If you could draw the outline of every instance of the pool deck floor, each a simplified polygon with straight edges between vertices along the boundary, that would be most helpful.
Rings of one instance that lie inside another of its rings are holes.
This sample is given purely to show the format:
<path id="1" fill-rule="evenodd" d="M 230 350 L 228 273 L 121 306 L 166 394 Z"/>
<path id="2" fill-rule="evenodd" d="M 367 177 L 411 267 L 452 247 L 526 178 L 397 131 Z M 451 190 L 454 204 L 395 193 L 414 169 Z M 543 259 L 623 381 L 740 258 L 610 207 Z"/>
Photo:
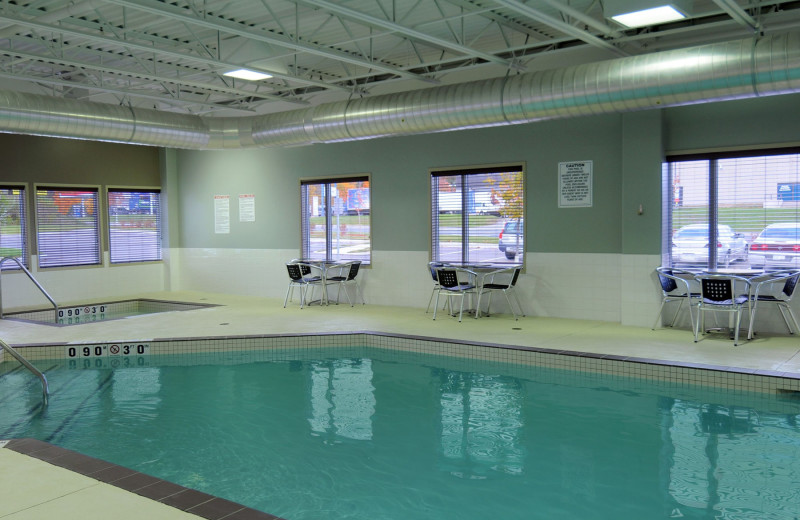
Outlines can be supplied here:
<path id="1" fill-rule="evenodd" d="M 145 293 L 136 297 L 186 302 L 211 303 L 219 306 L 187 312 L 172 312 L 61 327 L 0 319 L 0 338 L 13 346 L 83 342 L 137 341 L 168 338 L 191 338 L 302 333 L 349 332 L 376 332 L 571 351 L 659 360 L 753 371 L 778 372 L 790 377 L 800 377 L 800 337 L 787 335 L 759 335 L 749 342 L 742 338 L 738 347 L 724 335 L 710 334 L 694 344 L 692 332 L 687 329 L 633 327 L 607 322 L 526 316 L 516 321 L 509 315 L 495 315 L 480 319 L 464 318 L 462 324 L 441 311 L 435 322 L 423 309 L 372 305 L 350 305 L 312 306 L 301 309 L 296 301 L 283 308 L 283 300 L 212 293 L 186 292 Z M 57 518 L 61 520 L 128 519 L 169 520 L 204 518 L 239 520 L 256 517 L 252 511 L 203 511 L 196 515 L 9 449 L 0 449 L 0 519 L 17 520 Z M 69 302 L 76 304 L 100 302 Z"/>

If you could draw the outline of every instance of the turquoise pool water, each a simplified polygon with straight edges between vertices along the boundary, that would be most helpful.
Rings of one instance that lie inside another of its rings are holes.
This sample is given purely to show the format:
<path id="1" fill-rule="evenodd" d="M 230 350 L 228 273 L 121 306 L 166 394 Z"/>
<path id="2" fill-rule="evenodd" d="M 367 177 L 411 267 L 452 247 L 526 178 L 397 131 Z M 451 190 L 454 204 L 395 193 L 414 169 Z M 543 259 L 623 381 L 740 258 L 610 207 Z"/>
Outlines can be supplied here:
<path id="1" fill-rule="evenodd" d="M 0 438 L 35 437 L 292 520 L 459 519 L 568 519 L 605 520 L 661 518 L 795 520 L 800 512 L 800 403 L 789 399 L 579 373 L 370 349 L 274 351 L 275 361 L 259 361 L 247 352 L 181 356 L 149 356 L 114 359 L 78 360 L 35 363 L 48 375 L 52 394 L 48 407 L 42 409 L 39 383 L 12 363 L 0 364 Z"/>

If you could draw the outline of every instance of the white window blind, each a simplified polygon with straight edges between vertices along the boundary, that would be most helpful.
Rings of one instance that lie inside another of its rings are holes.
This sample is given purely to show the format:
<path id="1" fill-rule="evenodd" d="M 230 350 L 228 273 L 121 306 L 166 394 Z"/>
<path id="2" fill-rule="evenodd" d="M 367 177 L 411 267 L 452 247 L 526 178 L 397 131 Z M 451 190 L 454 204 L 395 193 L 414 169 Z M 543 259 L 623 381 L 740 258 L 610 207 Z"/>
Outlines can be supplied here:
<path id="1" fill-rule="evenodd" d="M 25 189 L 21 186 L 0 186 L 0 257 L 13 257 L 18 259 L 23 265 L 28 266 L 26 213 L 25 198 Z M 7 261 L 2 265 L 3 270 L 12 269 L 18 269 L 17 264 L 12 261 Z"/>
<path id="2" fill-rule="evenodd" d="M 160 190 L 142 190 L 116 189 L 108 188 L 109 255 L 111 263 L 123 263 L 153 261 L 162 260 L 161 230 Z"/>
<path id="3" fill-rule="evenodd" d="M 98 190 L 84 188 L 78 189 L 55 187 L 38 187 L 36 193 L 37 234 L 39 267 L 48 267 L 90 265 L 100 264 L 99 227 L 97 210 L 98 204 Z"/>
<path id="4" fill-rule="evenodd" d="M 668 163 L 669 187 L 665 227 L 669 240 L 665 241 L 665 265 L 714 269 L 730 267 L 760 269 L 800 267 L 800 239 L 798 230 L 800 219 L 800 154 L 755 152 L 755 154 L 710 154 L 707 158 L 693 157 L 688 160 L 673 160 Z M 687 238 L 691 233 L 698 236 L 693 242 Z M 779 236 L 777 241 L 767 239 L 771 236 Z"/>
<path id="5" fill-rule="evenodd" d="M 451 170 L 431 173 L 432 257 L 435 261 L 475 263 L 481 262 L 522 264 L 524 253 L 524 184 L 522 166 Z"/>
<path id="6" fill-rule="evenodd" d="M 347 261 L 360 260 L 367 265 L 371 260 L 371 209 L 370 182 L 368 177 L 358 177 L 308 181 L 301 182 L 301 236 L 302 257 L 306 259 L 332 261 Z"/>

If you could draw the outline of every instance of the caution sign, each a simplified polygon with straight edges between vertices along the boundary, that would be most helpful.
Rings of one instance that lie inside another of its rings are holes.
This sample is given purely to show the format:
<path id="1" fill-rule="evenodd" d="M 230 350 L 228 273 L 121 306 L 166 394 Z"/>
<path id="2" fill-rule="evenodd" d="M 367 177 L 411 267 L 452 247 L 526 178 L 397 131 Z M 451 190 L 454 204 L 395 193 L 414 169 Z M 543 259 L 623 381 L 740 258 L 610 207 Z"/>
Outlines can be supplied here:
<path id="1" fill-rule="evenodd" d="M 592 199 L 593 161 L 572 161 L 559 163 L 558 173 L 559 177 L 559 208 L 572 207 L 591 207 L 593 204 Z"/>

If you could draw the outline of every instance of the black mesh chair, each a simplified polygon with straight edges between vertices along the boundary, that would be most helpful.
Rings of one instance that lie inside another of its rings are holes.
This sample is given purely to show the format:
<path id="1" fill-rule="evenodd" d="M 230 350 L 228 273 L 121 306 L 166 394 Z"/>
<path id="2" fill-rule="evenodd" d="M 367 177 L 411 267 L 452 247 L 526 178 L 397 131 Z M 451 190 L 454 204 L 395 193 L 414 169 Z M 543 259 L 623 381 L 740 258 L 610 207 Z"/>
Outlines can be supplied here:
<path id="1" fill-rule="evenodd" d="M 432 261 L 428 263 L 428 267 L 434 284 L 427 308 L 426 309 L 426 313 L 429 312 L 430 307 L 434 297 L 436 295 L 438 300 L 438 292 L 440 288 L 437 275 L 437 270 L 445 265 L 441 262 Z"/>
<path id="2" fill-rule="evenodd" d="M 678 301 L 680 302 L 674 314 L 669 326 L 673 327 L 684 303 L 688 301 L 688 307 L 691 326 L 694 332 L 695 326 L 695 318 L 692 308 L 694 305 L 693 299 L 700 299 L 701 293 L 696 291 L 693 293 L 691 285 L 694 281 L 694 273 L 683 270 L 671 268 L 659 267 L 656 271 L 662 291 L 662 300 L 660 308 L 652 329 L 654 330 L 658 325 L 663 313 L 664 308 L 667 303 Z"/>
<path id="3" fill-rule="evenodd" d="M 464 306 L 464 300 L 467 295 L 477 295 L 476 286 L 477 274 L 470 270 L 459 268 L 438 268 L 436 271 L 439 288 L 436 294 L 436 300 L 434 311 L 433 320 L 436 319 L 440 294 L 444 294 L 447 298 L 450 311 L 455 312 L 451 301 L 455 297 L 460 297 L 461 301 L 459 315 L 459 323 L 462 319 Z"/>
<path id="4" fill-rule="evenodd" d="M 287 303 L 293 294 L 295 288 L 299 288 L 301 296 L 300 303 L 301 310 L 305 304 L 305 294 L 308 287 L 308 282 L 307 282 L 303 272 L 303 264 L 297 263 L 287 263 L 286 265 L 289 278 L 289 283 L 286 294 L 284 304 L 284 308 L 286 308 Z"/>
<path id="5" fill-rule="evenodd" d="M 493 293 L 499 291 L 503 293 L 515 320 L 518 320 L 517 314 L 525 316 L 524 311 L 517 295 L 515 289 L 521 270 L 521 266 L 514 266 L 487 273 L 483 276 L 483 282 L 478 289 L 478 301 L 476 307 L 476 317 L 480 316 L 481 310 L 480 304 L 482 295 L 488 292 L 489 298 L 487 305 L 486 316 L 490 314 L 491 299 Z M 509 294 L 511 294 L 516 302 L 519 313 L 516 312 L 513 305 Z"/>
<path id="6" fill-rule="evenodd" d="M 752 293 L 751 304 L 750 324 L 748 330 L 748 339 L 752 339 L 754 332 L 754 326 L 756 311 L 759 303 L 774 303 L 778 308 L 790 334 L 794 334 L 794 331 L 799 330 L 797 320 L 791 308 L 790 304 L 798 282 L 800 278 L 800 271 L 794 270 L 771 273 L 768 278 L 758 281 Z M 782 283 L 781 289 L 776 294 L 772 294 L 769 289 Z"/>
<path id="7" fill-rule="evenodd" d="M 326 277 L 326 283 L 329 285 L 337 285 L 337 293 L 336 302 L 338 305 L 340 291 L 343 289 L 350 305 L 354 306 L 355 295 L 352 301 L 346 286 L 349 284 L 356 286 L 356 296 L 360 296 L 363 305 L 365 302 L 363 293 L 358 282 L 357 277 L 362 261 L 351 261 L 333 266 L 328 269 L 329 273 Z M 330 275 L 333 270 L 337 274 Z"/>
<path id="8" fill-rule="evenodd" d="M 705 313 L 709 311 L 714 312 L 727 312 L 733 320 L 731 324 L 734 336 L 734 346 L 738 345 L 740 324 L 743 308 L 750 303 L 750 281 L 744 277 L 723 275 L 705 275 L 697 277 L 701 287 L 701 297 L 698 304 L 699 313 L 695 328 L 695 342 L 699 341 L 699 332 L 701 328 L 705 331 Z"/>

